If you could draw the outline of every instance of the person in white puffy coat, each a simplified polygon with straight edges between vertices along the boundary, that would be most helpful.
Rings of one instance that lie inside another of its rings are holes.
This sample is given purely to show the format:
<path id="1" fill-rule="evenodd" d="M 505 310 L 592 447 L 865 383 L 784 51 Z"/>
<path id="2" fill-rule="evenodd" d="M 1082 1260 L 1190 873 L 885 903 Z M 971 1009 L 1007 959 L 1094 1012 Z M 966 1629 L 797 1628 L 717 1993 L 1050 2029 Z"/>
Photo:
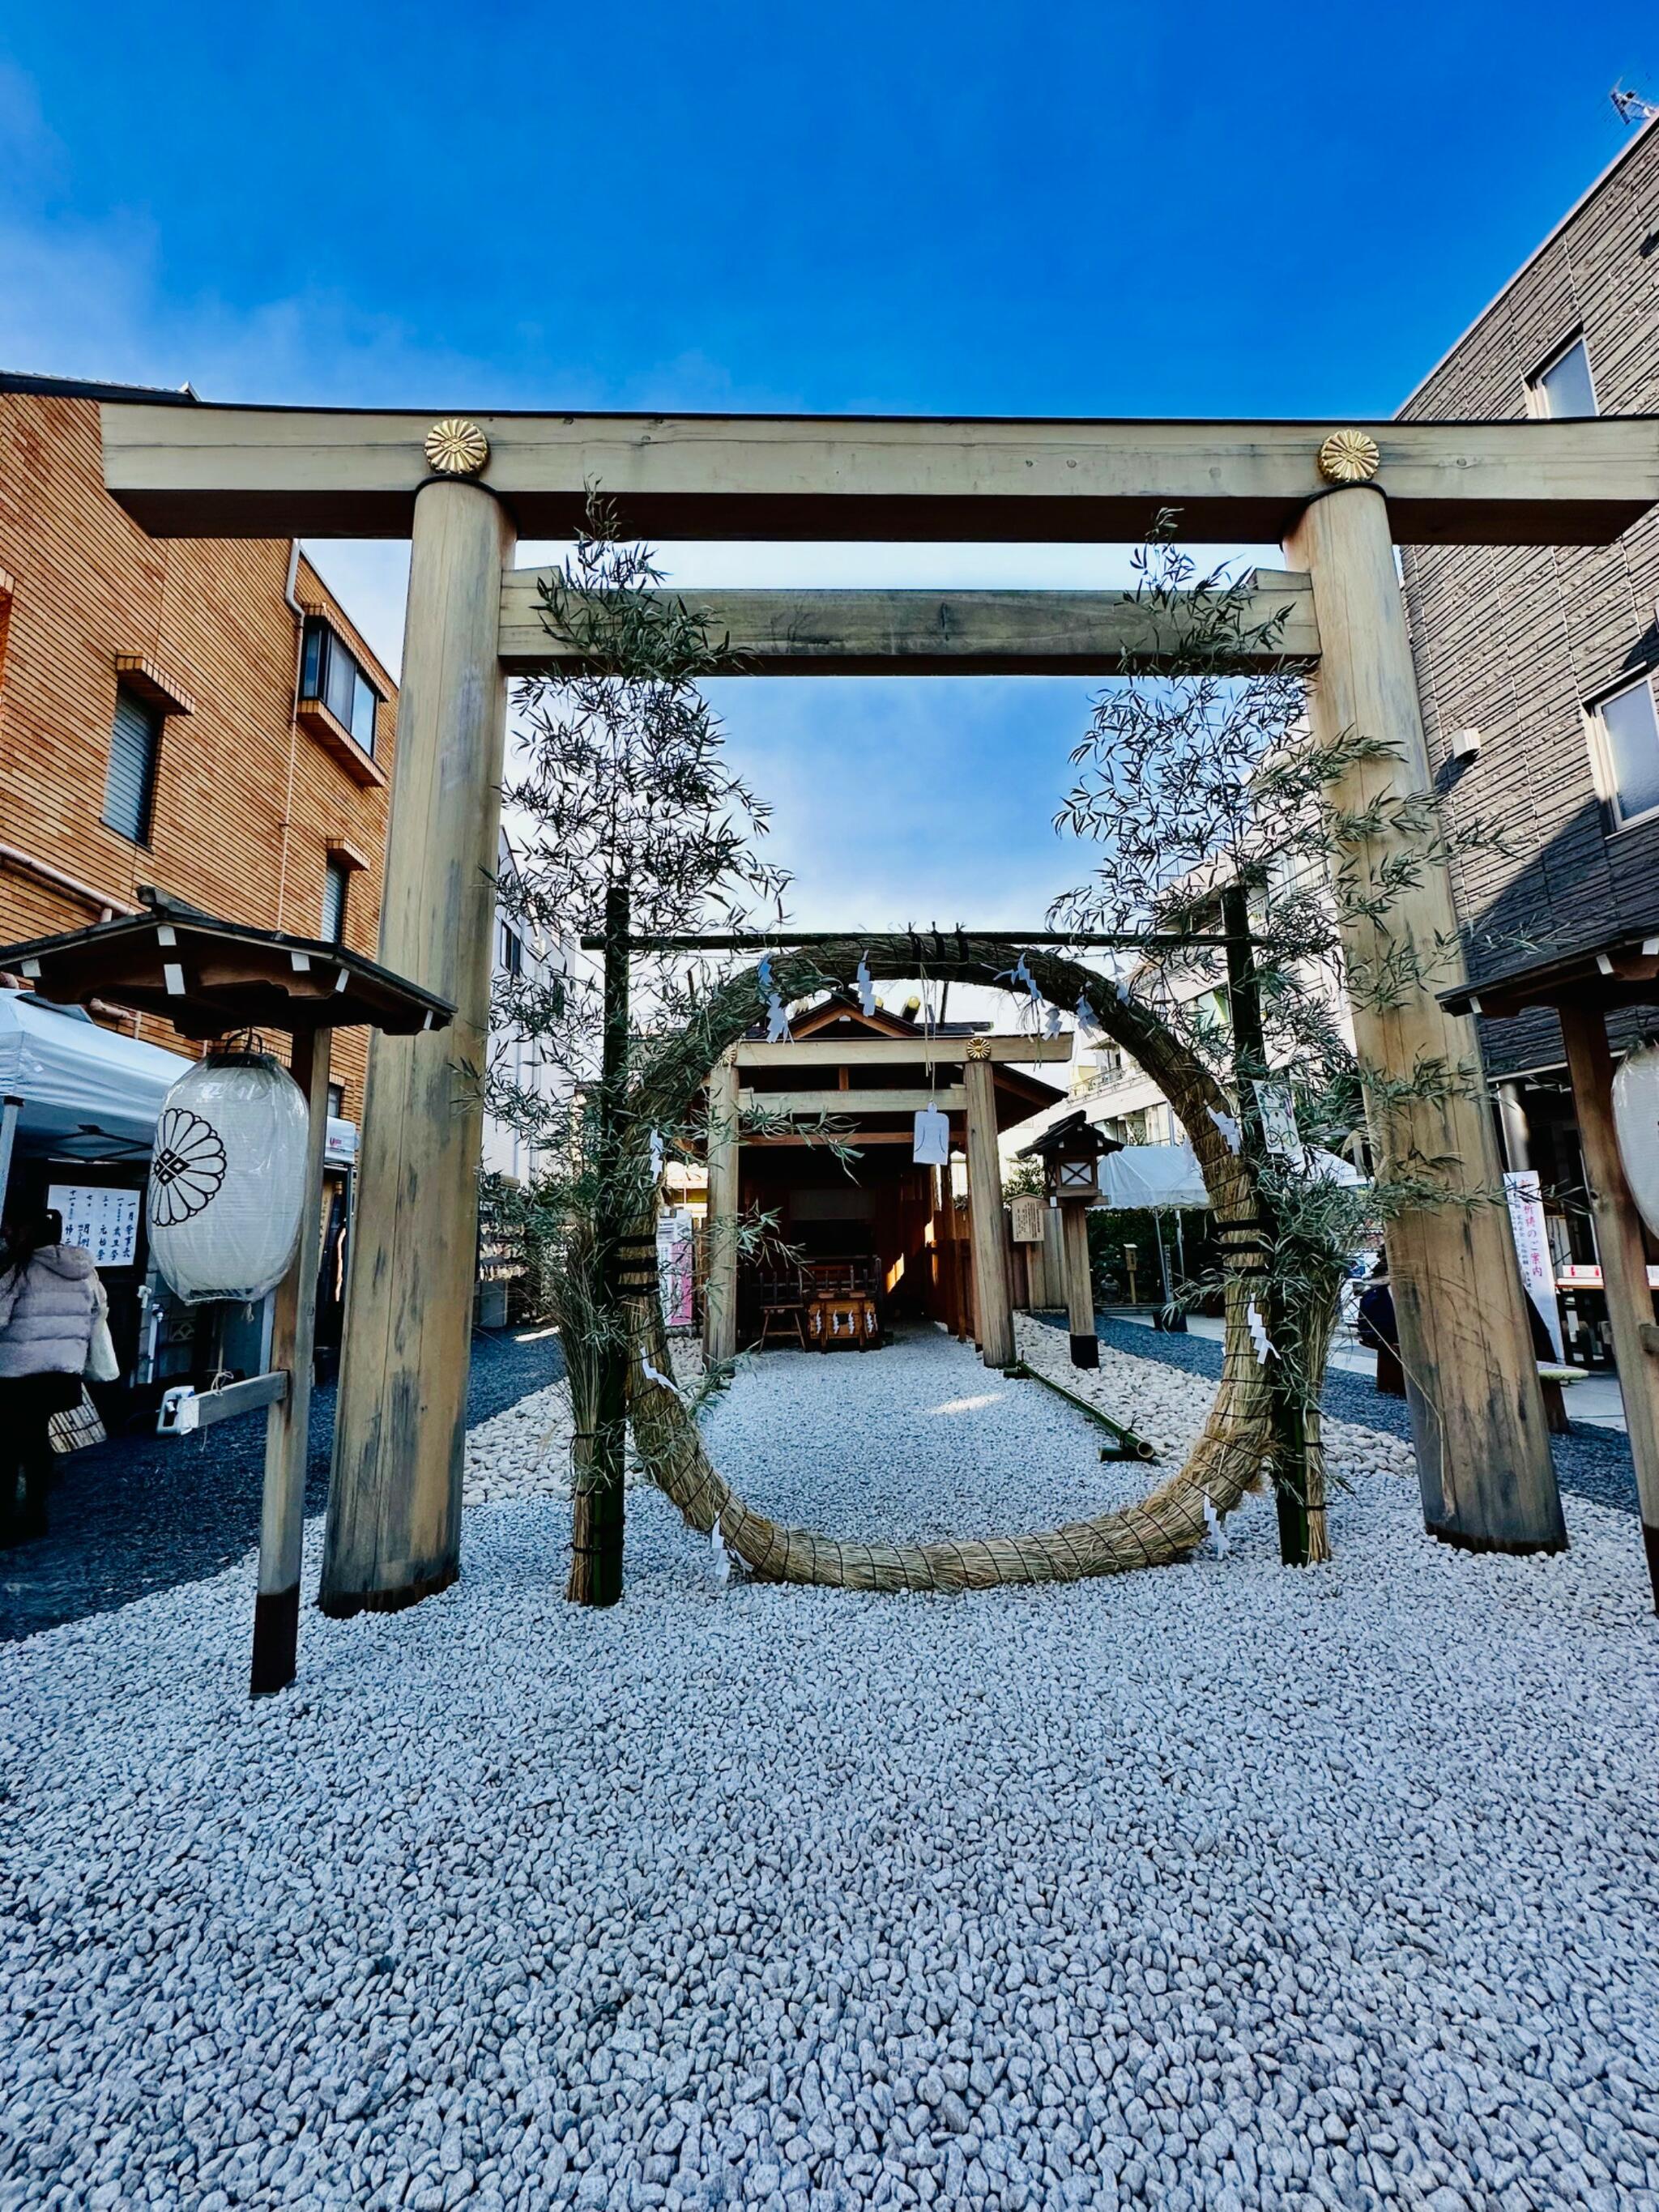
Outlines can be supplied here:
<path id="1" fill-rule="evenodd" d="M 62 1218 L 46 1210 L 19 1225 L 8 1240 L 0 1264 L 0 1547 L 45 1534 L 53 1459 L 48 1429 L 52 1413 L 78 1405 L 94 1330 L 106 1310 L 106 1295 L 91 1256 L 80 1247 L 61 1243 Z"/>

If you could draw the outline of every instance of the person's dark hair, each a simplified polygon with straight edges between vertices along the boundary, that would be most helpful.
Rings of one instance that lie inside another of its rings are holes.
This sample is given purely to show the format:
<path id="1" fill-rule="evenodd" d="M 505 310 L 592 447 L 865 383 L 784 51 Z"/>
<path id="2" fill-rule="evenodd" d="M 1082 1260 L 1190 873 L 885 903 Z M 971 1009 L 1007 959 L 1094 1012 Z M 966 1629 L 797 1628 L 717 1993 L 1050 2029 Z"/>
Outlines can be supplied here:
<path id="1" fill-rule="evenodd" d="M 20 1274 L 40 1249 L 62 1241 L 63 1225 L 61 1213 L 51 1207 L 40 1207 L 12 1220 L 5 1242 L 4 1261 L 5 1271 Z"/>

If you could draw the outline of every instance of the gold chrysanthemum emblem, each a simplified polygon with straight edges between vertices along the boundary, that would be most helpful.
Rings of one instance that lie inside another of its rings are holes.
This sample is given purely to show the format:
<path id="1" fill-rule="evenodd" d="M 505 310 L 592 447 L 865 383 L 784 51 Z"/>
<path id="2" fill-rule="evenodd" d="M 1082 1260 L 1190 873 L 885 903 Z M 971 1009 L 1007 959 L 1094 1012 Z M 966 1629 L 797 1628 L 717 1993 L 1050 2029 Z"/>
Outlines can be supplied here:
<path id="1" fill-rule="evenodd" d="M 1380 451 L 1376 442 L 1368 434 L 1354 429 L 1343 429 L 1328 435 L 1318 450 L 1317 460 L 1321 474 L 1328 481 L 1342 483 L 1362 483 L 1372 478 L 1380 465 Z"/>
<path id="2" fill-rule="evenodd" d="M 451 475 L 474 475 L 483 468 L 489 455 L 489 441 L 477 424 L 465 418 L 443 418 L 434 424 L 427 434 L 423 449 L 428 464 L 434 472 Z"/>

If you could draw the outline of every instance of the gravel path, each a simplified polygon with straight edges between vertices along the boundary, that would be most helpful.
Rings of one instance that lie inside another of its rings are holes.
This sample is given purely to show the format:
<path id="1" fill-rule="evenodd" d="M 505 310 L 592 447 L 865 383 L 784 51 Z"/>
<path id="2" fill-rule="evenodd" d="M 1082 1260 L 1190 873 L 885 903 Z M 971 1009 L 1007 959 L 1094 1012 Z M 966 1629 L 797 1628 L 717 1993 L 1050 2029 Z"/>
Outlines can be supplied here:
<path id="1" fill-rule="evenodd" d="M 64 1622 L 108 1611 L 151 1592 L 220 1573 L 258 1540 L 265 1419 L 256 1413 L 179 1440 L 145 1432 L 115 1436 L 106 1444 L 64 1457 L 52 1502 L 47 1537 L 0 1553 L 0 1644 Z M 486 1424 L 562 1372 L 562 1353 L 551 1336 L 479 1335 L 473 1338 L 469 1422 Z M 313 1395 L 306 1510 L 319 1514 L 325 1505 L 337 1389 L 331 1384 Z"/>
<path id="2" fill-rule="evenodd" d="M 1578 1422 L 1568 1435 L 1550 1437 L 1552 1454 L 1560 1490 L 1633 1514 L 1639 1510 L 1632 1462 L 1626 1434 Z M 1165 1334 L 1131 1322 L 1097 1318 L 1096 1332 L 1104 1344 L 1152 1364 L 1213 1381 L 1220 1376 L 1222 1352 L 1218 1341 L 1189 1334 Z M 1352 1425 L 1374 1430 L 1410 1443 L 1409 1415 L 1404 1400 L 1378 1395 L 1370 1379 L 1334 1368 L 1328 1370 L 1322 1403 L 1327 1413 Z M 1051 1329 L 1064 1332 L 1067 1326 L 1064 1313 L 1045 1313 L 1036 1317 Z"/>
<path id="3" fill-rule="evenodd" d="M 1232 1517 L 1229 1555 L 1097 1583 L 959 1597 L 870 1596 L 727 1584 L 654 1492 L 630 1498 L 629 1596 L 606 1615 L 562 1604 L 568 1509 L 532 1496 L 470 1510 L 463 1581 L 411 1612 L 331 1626 L 307 1617 L 296 1692 L 250 1709 L 243 1697 L 249 1564 L 0 1650 L 0 1905 L 13 1916 L 0 2008 L 0 2206 L 675 2207 L 752 2203 L 779 2212 L 893 2206 L 1428 2207 L 1428 2212 L 1659 2208 L 1658 1640 L 1627 1518 L 1575 1500 L 1571 1553 L 1550 1562 L 1468 1558 L 1424 1540 L 1410 1480 L 1382 1472 L 1334 1499 L 1333 1568 L 1282 1572 L 1265 1502 Z M 715 1455 L 762 1505 L 833 1528 L 924 1533 L 1029 1522 L 1105 1500 L 1144 1477 L 1094 1457 L 1098 1433 L 1035 1382 L 1008 1384 L 930 1335 L 866 1358 L 769 1354 L 709 1417 Z M 1158 1361 L 1113 1355 L 1101 1372 L 1153 1431 L 1200 1417 L 1206 1387 Z"/>

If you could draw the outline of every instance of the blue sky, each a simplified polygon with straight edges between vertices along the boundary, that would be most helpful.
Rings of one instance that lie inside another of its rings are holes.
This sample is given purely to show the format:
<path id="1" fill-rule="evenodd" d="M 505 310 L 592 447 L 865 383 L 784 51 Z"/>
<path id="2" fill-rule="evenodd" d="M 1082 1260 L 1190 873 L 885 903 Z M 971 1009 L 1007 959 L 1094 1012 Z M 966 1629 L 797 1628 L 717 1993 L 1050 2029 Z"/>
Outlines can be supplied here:
<path id="1" fill-rule="evenodd" d="M 15 9 L 0 39 L 0 364 L 194 387 L 206 398 L 340 404 L 1330 416 L 1389 413 L 1624 142 L 1607 93 L 1617 77 L 1659 96 L 1659 27 L 1650 8 L 1608 0 L 1579 15 L 1534 4 L 1119 7 L 709 6 L 235 9 L 214 1 L 176 19 L 132 8 Z M 735 753 L 777 809 L 777 848 L 799 871 L 804 921 L 1034 922 L 1080 864 L 1047 828 L 1086 708 L 1085 685 L 1006 682 L 726 684 L 720 689 Z M 1124 571 L 1111 549 L 673 548 L 668 565 L 684 580 L 1110 582 Z M 314 554 L 388 657 L 398 646 L 402 548 L 322 544 Z"/>

